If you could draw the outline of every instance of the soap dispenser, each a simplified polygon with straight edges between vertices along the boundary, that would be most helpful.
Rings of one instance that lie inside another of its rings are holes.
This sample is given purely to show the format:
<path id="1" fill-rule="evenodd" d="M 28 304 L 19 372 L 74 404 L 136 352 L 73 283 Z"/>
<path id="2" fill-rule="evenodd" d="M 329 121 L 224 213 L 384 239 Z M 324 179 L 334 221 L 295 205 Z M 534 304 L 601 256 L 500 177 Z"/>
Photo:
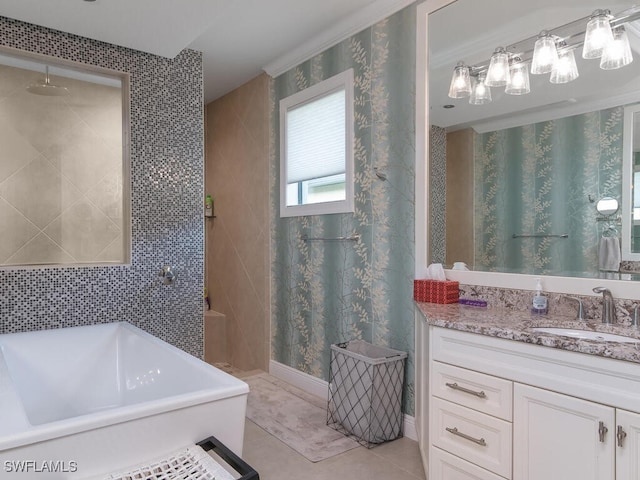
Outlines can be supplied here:
<path id="1" fill-rule="evenodd" d="M 533 298 L 532 307 L 532 313 L 537 314 L 547 314 L 548 310 L 548 304 L 547 297 L 542 294 L 542 286 L 541 279 L 537 277 L 536 282 L 536 293 Z"/>

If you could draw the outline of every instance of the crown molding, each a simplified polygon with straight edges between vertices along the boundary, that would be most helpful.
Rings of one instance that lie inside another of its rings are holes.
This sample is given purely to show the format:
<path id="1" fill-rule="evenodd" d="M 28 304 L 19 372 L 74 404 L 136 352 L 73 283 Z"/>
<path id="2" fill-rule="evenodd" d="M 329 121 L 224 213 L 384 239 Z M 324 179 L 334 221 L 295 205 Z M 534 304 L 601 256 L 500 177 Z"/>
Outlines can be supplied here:
<path id="1" fill-rule="evenodd" d="M 355 34 L 386 18 L 413 3 L 416 0 L 377 0 L 372 3 L 335 23 L 332 27 L 317 35 L 293 50 L 263 66 L 263 70 L 272 77 L 276 77 Z"/>
<path id="2" fill-rule="evenodd" d="M 508 114 L 501 118 L 497 119 L 489 119 L 485 121 L 471 122 L 471 127 L 478 133 L 482 133 L 533 124 L 601 110 L 636 103 L 640 101 L 640 92 L 635 91 L 620 94 L 605 98 L 593 99 L 576 103 L 575 100 L 567 100 L 559 102 L 553 105 L 548 105 L 539 107 L 533 111 L 527 111 L 516 115 Z"/>

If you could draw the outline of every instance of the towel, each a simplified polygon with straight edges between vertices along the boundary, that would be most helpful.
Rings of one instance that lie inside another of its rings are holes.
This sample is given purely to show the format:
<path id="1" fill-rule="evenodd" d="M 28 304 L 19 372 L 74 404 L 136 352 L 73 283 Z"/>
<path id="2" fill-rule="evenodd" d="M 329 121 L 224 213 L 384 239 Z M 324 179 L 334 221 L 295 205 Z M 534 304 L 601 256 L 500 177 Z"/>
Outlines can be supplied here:
<path id="1" fill-rule="evenodd" d="M 610 237 L 602 237 L 600 242 L 599 255 L 599 269 L 602 271 L 619 271 L 621 259 L 621 254 L 619 237 L 612 236 Z"/>

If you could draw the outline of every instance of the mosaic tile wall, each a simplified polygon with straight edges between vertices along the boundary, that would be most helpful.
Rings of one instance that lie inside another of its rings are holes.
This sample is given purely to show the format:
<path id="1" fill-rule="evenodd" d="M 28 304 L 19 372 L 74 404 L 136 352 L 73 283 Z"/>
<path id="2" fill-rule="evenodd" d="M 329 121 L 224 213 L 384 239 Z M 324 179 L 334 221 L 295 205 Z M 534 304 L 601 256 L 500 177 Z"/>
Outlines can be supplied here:
<path id="1" fill-rule="evenodd" d="M 202 317 L 203 313 L 204 239 L 203 201 L 203 81 L 201 53 L 185 50 L 172 60 L 0 17 L 0 44 L 20 49 L 126 72 L 131 75 L 131 110 L 132 260 L 129 266 L 11 269 L 0 270 L 0 333 L 4 333 L 100 323 L 125 320 L 201 358 L 203 347 Z M 174 286 L 162 285 L 157 274 L 163 264 L 175 265 L 179 278 Z"/>
<path id="2" fill-rule="evenodd" d="M 446 145 L 446 129 L 432 125 L 430 130 L 429 151 L 429 156 L 431 160 L 430 167 L 430 208 L 431 212 L 430 235 L 430 256 L 427 263 L 445 263 L 446 257 Z"/>

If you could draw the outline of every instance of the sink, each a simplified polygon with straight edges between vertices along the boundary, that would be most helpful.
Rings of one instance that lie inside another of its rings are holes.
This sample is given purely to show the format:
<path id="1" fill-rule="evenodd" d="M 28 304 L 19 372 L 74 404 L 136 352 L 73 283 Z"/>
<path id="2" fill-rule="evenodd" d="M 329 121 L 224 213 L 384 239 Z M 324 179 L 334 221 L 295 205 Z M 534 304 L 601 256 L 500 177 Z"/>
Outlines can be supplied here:
<path id="1" fill-rule="evenodd" d="M 632 337 L 607 333 L 590 331 L 586 330 L 555 327 L 538 327 L 529 329 L 534 332 L 544 333 L 579 339 L 607 342 L 628 343 L 640 343 L 640 339 Z"/>

